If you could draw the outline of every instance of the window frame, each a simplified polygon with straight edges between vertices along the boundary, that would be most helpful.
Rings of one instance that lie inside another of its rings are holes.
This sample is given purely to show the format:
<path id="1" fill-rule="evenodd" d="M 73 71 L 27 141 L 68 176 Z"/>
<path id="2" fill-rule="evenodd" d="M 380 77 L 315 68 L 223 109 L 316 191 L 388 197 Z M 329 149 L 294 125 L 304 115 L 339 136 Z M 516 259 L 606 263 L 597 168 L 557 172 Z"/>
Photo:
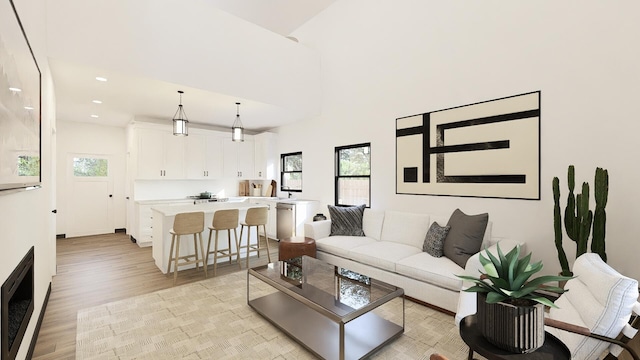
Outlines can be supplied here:
<path id="1" fill-rule="evenodd" d="M 368 208 L 372 207 L 371 206 L 371 142 L 363 143 L 343 146 L 339 146 L 335 147 L 334 156 L 334 170 L 335 174 L 334 179 L 334 205 L 343 207 L 350 206 L 356 206 L 361 204 L 338 204 L 339 196 L 339 183 L 340 179 L 347 178 L 368 178 L 369 185 L 368 198 L 368 205 L 364 205 Z M 345 150 L 357 148 L 362 148 L 367 146 L 369 149 L 369 175 L 354 175 L 340 176 L 339 172 L 340 166 L 340 157 L 339 155 L 340 151 Z"/>
<path id="2" fill-rule="evenodd" d="M 302 163 L 302 151 L 297 151 L 299 152 L 284 153 L 280 155 L 280 169 L 281 167 L 280 175 L 281 173 L 280 180 L 280 190 L 287 192 L 302 192 L 302 188 L 303 170 L 295 171 L 285 171 L 285 157 L 300 156 L 301 161 Z M 291 174 L 294 173 L 300 173 L 300 189 L 295 189 L 285 188 L 284 184 L 284 180 L 285 174 Z"/>

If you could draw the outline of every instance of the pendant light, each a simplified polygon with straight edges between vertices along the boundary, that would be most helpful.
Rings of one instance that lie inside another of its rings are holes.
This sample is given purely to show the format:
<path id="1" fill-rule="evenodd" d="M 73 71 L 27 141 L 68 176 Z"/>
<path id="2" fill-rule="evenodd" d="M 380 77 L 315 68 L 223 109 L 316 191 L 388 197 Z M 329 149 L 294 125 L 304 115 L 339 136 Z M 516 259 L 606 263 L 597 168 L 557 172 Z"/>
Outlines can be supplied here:
<path id="1" fill-rule="evenodd" d="M 179 90 L 178 92 L 180 95 L 180 101 L 178 109 L 174 115 L 173 120 L 173 135 L 180 136 L 188 136 L 188 120 L 183 108 L 182 101 L 182 97 L 183 91 Z"/>
<path id="2" fill-rule="evenodd" d="M 243 142 L 244 140 L 244 131 L 242 123 L 240 119 L 239 111 L 239 107 L 240 103 L 236 101 L 237 109 L 237 113 L 236 118 L 232 126 L 232 141 L 236 141 Z"/>

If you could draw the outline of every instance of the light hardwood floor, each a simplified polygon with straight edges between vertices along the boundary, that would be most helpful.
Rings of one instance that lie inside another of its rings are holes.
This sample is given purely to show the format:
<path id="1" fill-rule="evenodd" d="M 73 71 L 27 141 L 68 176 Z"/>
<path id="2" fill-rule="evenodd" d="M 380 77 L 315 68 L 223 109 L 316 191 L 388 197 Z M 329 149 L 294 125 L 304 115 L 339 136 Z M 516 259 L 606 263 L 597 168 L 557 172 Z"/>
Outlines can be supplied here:
<path id="1" fill-rule="evenodd" d="M 151 247 L 141 248 L 129 240 L 129 236 L 122 233 L 62 239 L 57 240 L 57 273 L 52 282 L 52 290 L 34 352 L 34 359 L 40 360 L 59 359 L 75 359 L 76 320 L 77 310 L 160 290 L 173 286 L 173 275 L 163 275 L 156 266 L 152 257 Z M 176 286 L 205 279 L 202 270 L 188 269 L 179 272 Z M 238 270 L 238 266 L 225 261 L 218 267 L 217 276 L 221 276 Z M 250 267 L 267 263 L 267 256 L 263 252 L 261 258 L 251 256 Z M 270 241 L 272 262 L 277 260 L 278 242 Z M 213 275 L 213 267 L 209 266 L 209 277 Z"/>

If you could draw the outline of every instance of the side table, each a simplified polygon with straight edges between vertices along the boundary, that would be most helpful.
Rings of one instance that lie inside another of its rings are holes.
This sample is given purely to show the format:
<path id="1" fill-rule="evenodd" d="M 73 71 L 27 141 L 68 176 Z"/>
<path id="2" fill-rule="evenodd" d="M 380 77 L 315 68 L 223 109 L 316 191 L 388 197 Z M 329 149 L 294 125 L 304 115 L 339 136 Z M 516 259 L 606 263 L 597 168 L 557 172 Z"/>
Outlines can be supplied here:
<path id="1" fill-rule="evenodd" d="M 539 360 L 561 360 L 570 359 L 571 355 L 567 347 L 559 340 L 554 336 L 545 331 L 545 341 L 542 347 L 533 352 L 524 354 L 511 353 L 501 349 L 488 342 L 480 332 L 477 326 L 477 322 L 476 315 L 471 315 L 462 319 L 459 329 L 462 339 L 470 347 L 468 359 L 472 360 L 474 351 L 490 360 L 514 360 L 518 359 Z"/>
<path id="2" fill-rule="evenodd" d="M 305 255 L 315 258 L 316 256 L 316 244 L 314 239 L 306 237 L 300 236 L 293 236 L 293 237 L 281 239 L 279 242 L 279 260 L 282 261 L 298 257 Z"/>

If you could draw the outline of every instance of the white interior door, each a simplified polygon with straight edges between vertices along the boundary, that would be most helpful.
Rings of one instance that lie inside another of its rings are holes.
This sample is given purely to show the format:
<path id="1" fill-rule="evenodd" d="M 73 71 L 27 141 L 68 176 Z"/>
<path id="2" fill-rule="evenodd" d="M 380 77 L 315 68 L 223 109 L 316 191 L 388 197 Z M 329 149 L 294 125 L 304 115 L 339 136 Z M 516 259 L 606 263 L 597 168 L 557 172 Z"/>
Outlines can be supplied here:
<path id="1" fill-rule="evenodd" d="M 67 162 L 69 170 L 68 174 L 69 198 L 67 202 L 67 237 L 94 235 L 114 232 L 113 219 L 113 179 L 109 167 L 109 157 L 105 155 L 85 154 L 70 154 Z"/>

